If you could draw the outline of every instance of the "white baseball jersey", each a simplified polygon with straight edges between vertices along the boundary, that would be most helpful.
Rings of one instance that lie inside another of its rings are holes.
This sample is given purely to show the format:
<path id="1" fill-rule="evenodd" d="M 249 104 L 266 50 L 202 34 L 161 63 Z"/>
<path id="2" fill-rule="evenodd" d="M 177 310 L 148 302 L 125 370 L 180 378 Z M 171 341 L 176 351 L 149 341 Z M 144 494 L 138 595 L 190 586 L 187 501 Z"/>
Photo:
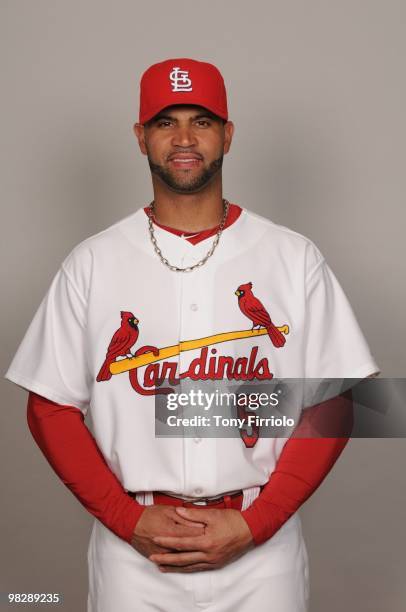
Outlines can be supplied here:
<path id="1" fill-rule="evenodd" d="M 379 371 L 343 291 L 321 253 L 310 240 L 244 208 L 235 222 L 224 230 L 214 255 L 201 267 L 189 273 L 172 272 L 159 259 L 150 240 L 147 216 L 142 207 L 132 214 L 77 245 L 62 262 L 11 363 L 5 377 L 23 387 L 59 403 L 76 406 L 85 413 L 90 410 L 96 440 L 110 467 L 128 491 L 162 490 L 194 497 L 205 497 L 263 484 L 268 480 L 284 441 L 273 438 L 258 439 L 253 448 L 247 449 L 241 438 L 225 439 L 155 438 L 155 394 L 160 392 L 159 377 L 167 378 L 163 387 L 177 378 L 244 379 L 263 381 L 273 376 L 280 378 L 333 377 L 360 378 Z M 261 301 L 276 326 L 287 329 L 285 346 L 275 347 L 268 334 L 215 343 L 219 334 L 251 329 L 254 323 L 241 311 L 235 291 L 241 284 L 252 283 L 252 294 Z M 193 265 L 201 259 L 212 245 L 212 237 L 195 244 L 155 225 L 156 240 L 168 262 L 181 267 Z M 123 347 L 113 361 L 126 367 L 106 380 L 97 381 L 110 341 L 122 322 L 122 313 L 137 320 L 137 324 L 123 323 L 124 339 L 138 328 L 134 345 Z M 162 358 L 132 370 L 130 355 L 152 346 L 162 351 Z M 203 338 L 203 346 L 166 357 L 163 349 Z M 169 386 L 177 392 L 176 383 Z"/>
<path id="2" fill-rule="evenodd" d="M 146 493 L 157 490 L 192 497 L 209 497 L 241 489 L 248 490 L 268 482 L 286 438 L 257 438 L 248 447 L 242 436 L 231 438 L 155 437 L 155 398 L 167 386 L 177 392 L 176 380 L 240 380 L 264 381 L 277 378 L 362 378 L 379 371 L 344 293 L 320 251 L 309 239 L 244 208 L 237 220 L 224 230 L 214 254 L 204 265 L 189 273 L 172 272 L 159 259 L 150 240 L 147 216 L 142 206 L 132 214 L 78 244 L 61 263 L 4 377 L 57 403 L 72 405 L 91 415 L 94 436 L 106 460 L 126 490 Z M 269 541 L 221 570 L 191 574 L 162 574 L 125 543 L 96 521 L 89 550 L 90 580 L 89 611 L 132 610 L 135 599 L 144 588 L 145 601 L 154 600 L 157 592 L 165 593 L 166 610 L 179 610 L 180 591 L 188 598 L 193 590 L 196 602 L 214 600 L 219 610 L 228 610 L 235 584 L 240 584 L 236 597 L 251 587 L 243 577 L 256 577 L 263 583 L 255 598 L 247 598 L 247 609 L 261 609 L 261 601 L 278 612 L 306 610 L 308 561 L 297 512 Z M 181 267 L 192 266 L 204 257 L 212 244 L 213 236 L 193 245 L 189 241 L 155 225 L 155 235 L 161 251 L 171 264 Z M 267 324 L 267 315 L 279 330 L 272 341 L 270 333 L 250 332 L 256 320 L 248 318 L 240 287 L 250 299 L 259 299 L 263 307 L 256 329 Z M 184 609 L 194 609 L 187 602 Z"/>

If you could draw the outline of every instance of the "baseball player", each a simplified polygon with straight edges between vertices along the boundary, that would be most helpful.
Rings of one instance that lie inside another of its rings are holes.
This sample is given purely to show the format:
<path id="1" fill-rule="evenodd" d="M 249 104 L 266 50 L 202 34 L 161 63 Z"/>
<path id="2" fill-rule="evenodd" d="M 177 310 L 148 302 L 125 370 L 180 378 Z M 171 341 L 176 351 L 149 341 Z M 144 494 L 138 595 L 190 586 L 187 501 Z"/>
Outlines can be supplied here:
<path id="1" fill-rule="evenodd" d="M 88 549 L 89 579 L 88 612 L 173 611 L 249 611 L 304 612 L 308 607 L 309 585 L 308 558 L 297 509 L 316 490 L 344 448 L 348 438 L 261 437 L 261 427 L 244 427 L 233 437 L 156 436 L 156 402 L 188 383 L 267 382 L 275 378 L 364 378 L 380 372 L 347 299 L 323 255 L 311 240 L 222 197 L 222 157 L 230 151 L 235 126 L 228 118 L 226 89 L 222 75 L 212 63 L 177 57 L 151 65 L 141 77 L 139 121 L 133 127 L 142 154 L 147 156 L 152 178 L 153 201 L 75 246 L 61 263 L 4 377 L 29 391 L 27 420 L 32 434 L 55 472 L 95 519 Z M 347 392 L 329 401 L 329 410 L 348 410 L 352 400 Z M 92 419 L 93 433 L 83 423 L 87 412 Z"/>

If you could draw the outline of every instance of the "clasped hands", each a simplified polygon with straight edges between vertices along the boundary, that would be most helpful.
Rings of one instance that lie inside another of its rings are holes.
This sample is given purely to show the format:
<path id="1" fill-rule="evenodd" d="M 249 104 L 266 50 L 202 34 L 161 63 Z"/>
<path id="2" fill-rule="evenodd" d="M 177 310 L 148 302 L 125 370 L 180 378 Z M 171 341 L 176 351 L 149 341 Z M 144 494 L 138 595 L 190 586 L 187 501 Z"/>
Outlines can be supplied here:
<path id="1" fill-rule="evenodd" d="M 156 564 L 161 572 L 191 572 L 217 569 L 237 558 L 254 546 L 252 534 L 246 522 L 238 510 L 232 509 L 176 507 L 167 505 L 146 506 L 134 530 L 131 545 L 141 554 Z"/>

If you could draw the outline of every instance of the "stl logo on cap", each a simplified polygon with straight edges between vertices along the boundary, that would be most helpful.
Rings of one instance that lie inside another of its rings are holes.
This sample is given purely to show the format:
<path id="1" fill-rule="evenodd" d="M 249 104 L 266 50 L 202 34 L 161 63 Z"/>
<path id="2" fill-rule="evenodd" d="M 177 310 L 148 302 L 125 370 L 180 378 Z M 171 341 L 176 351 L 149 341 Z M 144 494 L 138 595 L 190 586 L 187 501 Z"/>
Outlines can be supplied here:
<path id="1" fill-rule="evenodd" d="M 192 82 L 189 77 L 189 73 L 187 70 L 183 70 L 179 67 L 173 67 L 173 69 L 169 76 L 172 83 L 172 91 L 192 91 Z"/>

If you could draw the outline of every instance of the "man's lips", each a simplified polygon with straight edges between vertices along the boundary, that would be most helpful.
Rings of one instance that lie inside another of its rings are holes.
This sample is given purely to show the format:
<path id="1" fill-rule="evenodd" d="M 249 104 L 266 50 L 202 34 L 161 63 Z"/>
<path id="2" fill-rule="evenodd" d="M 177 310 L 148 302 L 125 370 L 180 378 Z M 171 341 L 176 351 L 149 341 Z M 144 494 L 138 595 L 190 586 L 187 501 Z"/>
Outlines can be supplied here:
<path id="1" fill-rule="evenodd" d="M 202 159 L 200 156 L 193 154 L 173 154 L 168 160 L 176 167 L 183 167 L 181 168 L 190 167 L 198 166 Z"/>

